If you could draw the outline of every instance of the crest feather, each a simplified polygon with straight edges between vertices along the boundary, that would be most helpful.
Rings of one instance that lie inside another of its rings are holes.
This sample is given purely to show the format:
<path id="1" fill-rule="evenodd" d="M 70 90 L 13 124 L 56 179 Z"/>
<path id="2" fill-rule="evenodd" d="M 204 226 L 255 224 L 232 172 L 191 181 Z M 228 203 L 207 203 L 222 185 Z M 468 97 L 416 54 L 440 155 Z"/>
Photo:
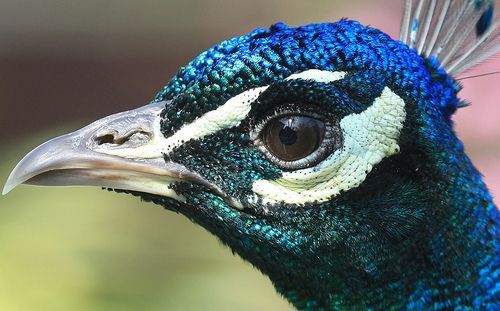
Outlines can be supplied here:
<path id="1" fill-rule="evenodd" d="M 500 20 L 494 16 L 494 0 L 405 0 L 404 14 L 401 26 L 400 40 L 426 57 L 434 57 L 438 59 L 442 67 L 451 75 L 456 75 L 463 72 L 500 51 Z"/>

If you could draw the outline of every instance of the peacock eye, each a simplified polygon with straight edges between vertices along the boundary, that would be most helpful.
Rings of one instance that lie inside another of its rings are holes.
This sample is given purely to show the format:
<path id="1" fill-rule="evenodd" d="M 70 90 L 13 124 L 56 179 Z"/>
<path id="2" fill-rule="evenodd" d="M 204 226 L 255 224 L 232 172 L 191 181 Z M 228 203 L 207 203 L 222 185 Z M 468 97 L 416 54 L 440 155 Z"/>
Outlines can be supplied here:
<path id="1" fill-rule="evenodd" d="M 306 157 L 314 152 L 321 144 L 324 138 L 325 130 L 325 124 L 321 121 L 310 117 L 302 116 L 287 116 L 273 119 L 268 122 L 263 131 L 262 139 L 268 150 L 276 157 L 284 161 L 295 161 Z"/>
<path id="2" fill-rule="evenodd" d="M 254 129 L 254 142 L 258 147 L 272 162 L 286 170 L 292 170 L 301 169 L 313 166 L 325 159 L 332 151 L 339 148 L 342 144 L 342 136 L 338 121 L 333 118 L 328 120 L 324 120 L 318 116 L 292 113 L 287 112 L 277 115 L 258 124 Z"/>

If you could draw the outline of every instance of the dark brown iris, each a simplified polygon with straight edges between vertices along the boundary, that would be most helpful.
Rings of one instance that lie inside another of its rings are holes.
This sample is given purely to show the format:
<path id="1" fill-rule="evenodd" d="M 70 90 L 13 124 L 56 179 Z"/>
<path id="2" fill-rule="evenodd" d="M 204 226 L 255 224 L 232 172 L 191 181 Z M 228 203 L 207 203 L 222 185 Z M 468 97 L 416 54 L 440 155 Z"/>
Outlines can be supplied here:
<path id="1" fill-rule="evenodd" d="M 292 116 L 294 115 L 274 119 L 268 122 L 263 132 L 263 141 L 266 145 L 268 150 L 276 157 L 284 161 L 293 161 L 304 158 L 314 152 L 320 146 L 325 134 L 325 125 L 322 121 L 306 116 Z"/>

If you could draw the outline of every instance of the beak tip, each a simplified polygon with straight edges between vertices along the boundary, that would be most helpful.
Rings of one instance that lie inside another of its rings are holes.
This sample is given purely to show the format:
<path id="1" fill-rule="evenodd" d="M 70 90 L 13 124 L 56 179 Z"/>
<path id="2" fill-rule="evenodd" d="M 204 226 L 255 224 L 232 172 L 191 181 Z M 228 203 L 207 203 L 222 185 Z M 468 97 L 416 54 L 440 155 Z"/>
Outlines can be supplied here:
<path id="1" fill-rule="evenodd" d="M 7 194 L 17 186 L 21 183 L 16 183 L 14 180 L 12 172 L 11 174 L 8 178 L 2 190 L 2 195 L 6 195 Z"/>
<path id="2" fill-rule="evenodd" d="M 22 175 L 20 176 L 18 168 L 19 164 L 13 169 L 6 181 L 2 190 L 2 195 L 6 195 L 16 187 L 25 182 L 27 178 L 23 178 Z"/>
<path id="3" fill-rule="evenodd" d="M 2 193 L 2 195 L 6 195 L 14 188 L 7 182 L 3 188 Z"/>

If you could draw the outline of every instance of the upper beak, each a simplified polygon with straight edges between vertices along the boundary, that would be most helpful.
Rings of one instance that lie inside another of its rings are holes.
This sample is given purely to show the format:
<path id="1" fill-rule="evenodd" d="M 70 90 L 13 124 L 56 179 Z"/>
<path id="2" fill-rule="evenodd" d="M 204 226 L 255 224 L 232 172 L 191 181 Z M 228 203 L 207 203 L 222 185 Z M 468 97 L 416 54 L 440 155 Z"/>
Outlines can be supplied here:
<path id="1" fill-rule="evenodd" d="M 75 132 L 55 138 L 39 146 L 26 155 L 17 165 L 10 175 L 4 187 L 2 194 L 6 194 L 20 184 L 46 185 L 52 186 L 89 185 L 126 190 L 130 190 L 166 196 L 182 201 L 183 197 L 170 188 L 171 184 L 175 182 L 192 182 L 202 184 L 217 194 L 227 198 L 222 191 L 195 172 L 190 171 L 180 164 L 164 161 L 163 148 L 165 139 L 160 131 L 160 113 L 165 106 L 166 102 L 158 102 L 136 109 L 112 115 L 99 120 Z"/>

